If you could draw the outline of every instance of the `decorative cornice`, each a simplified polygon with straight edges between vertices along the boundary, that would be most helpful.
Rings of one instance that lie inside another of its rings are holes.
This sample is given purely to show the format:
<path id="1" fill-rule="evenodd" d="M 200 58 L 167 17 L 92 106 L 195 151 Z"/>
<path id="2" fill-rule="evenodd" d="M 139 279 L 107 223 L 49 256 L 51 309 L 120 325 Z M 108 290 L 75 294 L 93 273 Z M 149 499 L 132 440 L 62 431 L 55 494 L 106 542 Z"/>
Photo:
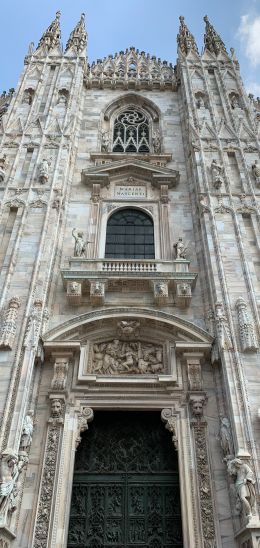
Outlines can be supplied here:
<path id="1" fill-rule="evenodd" d="M 160 182 L 169 186 L 170 187 L 175 187 L 179 181 L 179 173 L 178 171 L 154 165 L 142 160 L 134 158 L 124 158 L 126 159 L 116 161 L 100 166 L 92 167 L 82 171 L 82 182 L 88 185 L 95 183 L 105 186 L 109 184 L 111 176 L 126 172 L 128 176 L 136 173 L 143 178 L 146 179 L 156 186 L 160 180 Z"/>
<path id="2" fill-rule="evenodd" d="M 88 88 L 99 88 L 108 87 L 126 89 L 130 88 L 135 89 L 176 89 L 176 79 L 174 69 L 172 64 L 138 50 L 133 47 L 131 47 L 114 55 L 109 55 L 103 59 L 99 59 L 88 66 L 87 72 L 85 78 L 85 83 Z"/>

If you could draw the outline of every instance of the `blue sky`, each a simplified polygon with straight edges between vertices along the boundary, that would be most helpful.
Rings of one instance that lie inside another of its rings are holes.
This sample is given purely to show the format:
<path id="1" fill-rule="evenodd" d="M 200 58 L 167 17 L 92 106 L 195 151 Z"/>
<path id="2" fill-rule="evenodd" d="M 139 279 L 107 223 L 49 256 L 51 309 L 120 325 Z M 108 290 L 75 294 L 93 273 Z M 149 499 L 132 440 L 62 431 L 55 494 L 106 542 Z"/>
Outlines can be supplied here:
<path id="1" fill-rule="evenodd" d="M 115 0 L 25 0 L 3 1 L 1 11 L 0 56 L 0 92 L 15 86 L 23 66 L 23 60 L 31 40 L 37 44 L 42 33 L 50 23 L 58 9 L 62 11 L 61 21 L 63 45 L 67 42 L 68 35 L 80 17 L 81 12 L 86 12 L 87 29 L 89 37 L 88 56 L 90 61 L 132 46 L 172 62 L 176 62 L 176 37 L 179 25 L 178 15 L 184 15 L 188 26 L 195 36 L 200 51 L 203 45 L 204 22 L 202 17 L 206 14 L 224 40 L 228 51 L 231 46 L 235 48 L 241 67 L 241 72 L 247 89 L 260 96 L 260 0 Z"/>

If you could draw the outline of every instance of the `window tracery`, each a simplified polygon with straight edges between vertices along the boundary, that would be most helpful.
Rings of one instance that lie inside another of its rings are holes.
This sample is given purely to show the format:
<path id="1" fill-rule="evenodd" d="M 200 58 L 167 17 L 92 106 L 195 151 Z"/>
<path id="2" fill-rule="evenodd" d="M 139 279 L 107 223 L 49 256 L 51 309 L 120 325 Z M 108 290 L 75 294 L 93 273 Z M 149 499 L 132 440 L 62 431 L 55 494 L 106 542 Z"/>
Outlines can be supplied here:
<path id="1" fill-rule="evenodd" d="M 148 118 L 144 113 L 132 107 L 126 109 L 117 116 L 114 123 L 113 136 L 113 152 L 136 153 L 150 153 L 150 135 Z"/>

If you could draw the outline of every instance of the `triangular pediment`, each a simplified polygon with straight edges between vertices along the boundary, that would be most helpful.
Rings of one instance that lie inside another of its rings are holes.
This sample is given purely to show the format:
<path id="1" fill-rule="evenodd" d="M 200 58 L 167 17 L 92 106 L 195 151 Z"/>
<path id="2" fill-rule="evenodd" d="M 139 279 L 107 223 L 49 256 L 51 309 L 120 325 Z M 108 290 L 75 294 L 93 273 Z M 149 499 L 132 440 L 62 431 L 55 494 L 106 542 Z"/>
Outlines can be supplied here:
<path id="1" fill-rule="evenodd" d="M 216 139 L 217 136 L 216 136 L 215 132 L 211 126 L 204 120 L 201 125 L 200 130 L 200 135 L 202 139 L 207 139 L 205 140 L 212 139 Z"/>
<path id="2" fill-rule="evenodd" d="M 236 139 L 237 137 L 235 133 L 231 127 L 222 119 L 219 125 L 218 132 L 219 138 L 222 139 Z"/>
<path id="3" fill-rule="evenodd" d="M 9 133 L 22 134 L 23 132 L 23 127 L 22 122 L 20 118 L 18 118 L 16 119 L 8 125 L 7 130 L 8 135 Z"/>
<path id="4" fill-rule="evenodd" d="M 242 141 L 248 141 L 255 140 L 255 135 L 246 124 L 242 121 L 240 125 L 239 132 L 238 131 L 239 136 Z"/>
<path id="5" fill-rule="evenodd" d="M 108 185 L 110 183 L 110 179 L 119 176 L 135 177 L 145 181 L 151 182 L 155 186 L 162 184 L 168 185 L 170 188 L 176 186 L 179 181 L 179 173 L 178 171 L 152 164 L 146 161 L 135 158 L 126 158 L 122 160 L 115 161 L 86 169 L 82 170 L 82 182 L 88 185 L 95 183 L 104 186 Z"/>

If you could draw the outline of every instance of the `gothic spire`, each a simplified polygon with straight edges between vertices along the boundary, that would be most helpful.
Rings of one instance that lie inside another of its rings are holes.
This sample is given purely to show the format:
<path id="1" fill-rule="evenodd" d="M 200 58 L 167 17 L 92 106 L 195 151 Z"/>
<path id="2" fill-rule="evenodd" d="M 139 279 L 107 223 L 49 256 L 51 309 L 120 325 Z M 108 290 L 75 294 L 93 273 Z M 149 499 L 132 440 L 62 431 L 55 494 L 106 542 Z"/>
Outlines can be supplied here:
<path id="1" fill-rule="evenodd" d="M 198 53 L 198 50 L 195 39 L 191 32 L 189 30 L 186 24 L 183 16 L 179 16 L 180 23 L 179 32 L 177 36 L 177 42 L 181 52 L 184 54 L 188 54 L 189 51 L 192 50 Z"/>
<path id="2" fill-rule="evenodd" d="M 206 24 L 205 30 L 204 39 L 205 48 L 209 50 L 211 52 L 216 54 L 216 55 L 221 51 L 225 51 L 223 52 L 227 53 L 224 42 L 222 40 L 220 36 L 218 35 L 213 26 L 209 21 L 207 15 L 206 17 L 205 15 L 204 20 Z"/>
<path id="3" fill-rule="evenodd" d="M 66 51 L 71 48 L 73 48 L 77 53 L 81 53 L 86 47 L 87 41 L 87 35 L 85 27 L 85 14 L 83 13 L 82 12 L 80 20 L 70 35 L 66 46 Z"/>
<path id="4" fill-rule="evenodd" d="M 43 34 L 39 42 L 38 47 L 44 46 L 49 50 L 53 49 L 55 47 L 60 45 L 61 32 L 60 27 L 60 15 L 61 15 L 60 11 L 57 11 L 55 20 L 54 20 Z"/>

